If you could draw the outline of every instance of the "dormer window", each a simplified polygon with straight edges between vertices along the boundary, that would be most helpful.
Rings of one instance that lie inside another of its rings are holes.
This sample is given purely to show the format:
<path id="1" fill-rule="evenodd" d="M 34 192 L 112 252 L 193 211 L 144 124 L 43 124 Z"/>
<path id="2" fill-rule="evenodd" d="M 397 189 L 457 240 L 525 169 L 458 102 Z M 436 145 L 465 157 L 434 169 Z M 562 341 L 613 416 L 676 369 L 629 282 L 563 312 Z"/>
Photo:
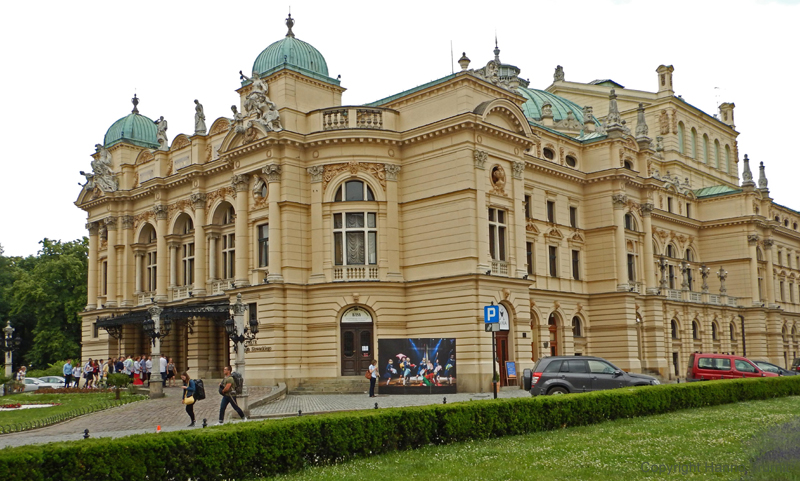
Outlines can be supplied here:
<path id="1" fill-rule="evenodd" d="M 345 181 L 337 190 L 334 197 L 334 202 L 365 201 L 374 201 L 375 199 L 372 189 L 362 181 L 354 180 L 354 181 Z"/>
<path id="2" fill-rule="evenodd" d="M 577 162 L 576 158 L 570 155 L 566 156 L 566 163 L 569 167 L 574 168 L 576 167 L 577 163 Z"/>
<path id="3" fill-rule="evenodd" d="M 543 154 L 546 159 L 550 160 L 554 160 L 555 156 L 555 152 L 552 149 L 548 148 L 544 148 L 543 150 Z"/>

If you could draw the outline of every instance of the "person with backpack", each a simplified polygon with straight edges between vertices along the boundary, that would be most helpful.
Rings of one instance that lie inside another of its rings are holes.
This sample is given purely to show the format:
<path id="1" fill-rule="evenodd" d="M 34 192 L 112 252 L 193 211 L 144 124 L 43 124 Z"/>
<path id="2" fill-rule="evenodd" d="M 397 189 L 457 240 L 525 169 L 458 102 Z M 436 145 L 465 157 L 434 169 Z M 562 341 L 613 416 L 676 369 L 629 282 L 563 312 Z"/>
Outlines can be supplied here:
<path id="1" fill-rule="evenodd" d="M 197 393 L 197 382 L 191 379 L 187 371 L 181 374 L 181 379 L 183 382 L 183 390 L 184 388 L 182 402 L 185 406 L 185 410 L 190 417 L 191 423 L 186 427 L 195 427 L 194 403 L 198 400 L 195 396 Z"/>
<path id="2" fill-rule="evenodd" d="M 224 377 L 219 386 L 219 392 L 222 396 L 222 401 L 221 401 L 218 425 L 224 425 L 224 416 L 228 405 L 230 404 L 244 422 L 248 420 L 236 401 L 236 395 L 241 389 L 241 387 L 232 373 L 232 369 L 229 365 L 224 367 Z"/>

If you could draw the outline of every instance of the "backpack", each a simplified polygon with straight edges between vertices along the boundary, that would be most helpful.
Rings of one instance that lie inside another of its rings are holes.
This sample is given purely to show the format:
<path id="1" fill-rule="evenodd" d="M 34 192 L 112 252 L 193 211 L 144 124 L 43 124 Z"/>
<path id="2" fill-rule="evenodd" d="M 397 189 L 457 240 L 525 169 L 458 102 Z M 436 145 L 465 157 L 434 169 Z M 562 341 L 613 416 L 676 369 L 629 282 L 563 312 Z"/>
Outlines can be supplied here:
<path id="1" fill-rule="evenodd" d="M 236 395 L 241 395 L 243 392 L 244 381 L 242 376 L 239 372 L 234 372 L 230 375 L 233 377 L 235 384 L 232 388 L 235 392 Z"/>
<path id="2" fill-rule="evenodd" d="M 203 381 L 200 379 L 196 379 L 194 380 L 195 384 L 195 391 L 193 396 L 196 401 L 202 400 L 206 398 L 205 391 Z"/>

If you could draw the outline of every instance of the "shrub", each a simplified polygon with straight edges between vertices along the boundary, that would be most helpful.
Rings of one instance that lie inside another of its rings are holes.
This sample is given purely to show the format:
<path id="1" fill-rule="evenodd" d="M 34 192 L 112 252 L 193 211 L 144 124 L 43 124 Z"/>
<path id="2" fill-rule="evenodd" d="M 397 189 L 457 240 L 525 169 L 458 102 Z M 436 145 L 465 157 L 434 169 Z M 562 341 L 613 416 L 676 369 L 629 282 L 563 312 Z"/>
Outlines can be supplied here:
<path id="1" fill-rule="evenodd" d="M 131 381 L 129 376 L 125 374 L 119 373 L 108 374 L 107 382 L 108 386 L 113 386 L 116 393 L 116 399 L 120 399 L 120 388 L 126 387 Z"/>
<path id="2" fill-rule="evenodd" d="M 288 418 L 283 420 L 229 425 L 221 428 L 133 436 L 115 439 L 92 439 L 75 442 L 25 446 L 0 450 L 0 479 L 6 481 L 51 479 L 112 481 L 130 479 L 194 481 L 248 479 L 295 471 L 308 466 L 335 463 L 352 458 L 424 446 L 511 435 L 596 423 L 608 420 L 664 413 L 684 409 L 800 394 L 800 376 L 793 376 L 640 387 L 571 395 L 508 399 L 406 408 L 374 410 Z"/>

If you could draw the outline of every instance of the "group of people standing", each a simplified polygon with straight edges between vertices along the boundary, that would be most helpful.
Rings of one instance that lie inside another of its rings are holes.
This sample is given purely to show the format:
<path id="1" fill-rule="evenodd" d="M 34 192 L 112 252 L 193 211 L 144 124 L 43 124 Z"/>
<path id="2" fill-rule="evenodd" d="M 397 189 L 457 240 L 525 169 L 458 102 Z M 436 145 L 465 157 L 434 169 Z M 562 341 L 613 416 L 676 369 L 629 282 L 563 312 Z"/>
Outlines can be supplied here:
<path id="1" fill-rule="evenodd" d="M 63 376 L 65 380 L 65 387 L 72 387 L 95 388 L 105 384 L 109 374 L 120 373 L 128 375 L 134 385 L 143 385 L 146 381 L 149 386 L 154 364 L 152 357 L 143 355 L 134 357 L 129 355 L 117 359 L 111 358 L 107 360 L 94 360 L 90 358 L 82 367 L 79 361 L 73 365 L 71 358 L 63 365 Z M 172 358 L 162 355 L 156 362 L 162 382 L 171 387 L 175 385 L 175 376 L 177 369 Z M 81 379 L 85 379 L 83 385 L 80 384 Z"/>

